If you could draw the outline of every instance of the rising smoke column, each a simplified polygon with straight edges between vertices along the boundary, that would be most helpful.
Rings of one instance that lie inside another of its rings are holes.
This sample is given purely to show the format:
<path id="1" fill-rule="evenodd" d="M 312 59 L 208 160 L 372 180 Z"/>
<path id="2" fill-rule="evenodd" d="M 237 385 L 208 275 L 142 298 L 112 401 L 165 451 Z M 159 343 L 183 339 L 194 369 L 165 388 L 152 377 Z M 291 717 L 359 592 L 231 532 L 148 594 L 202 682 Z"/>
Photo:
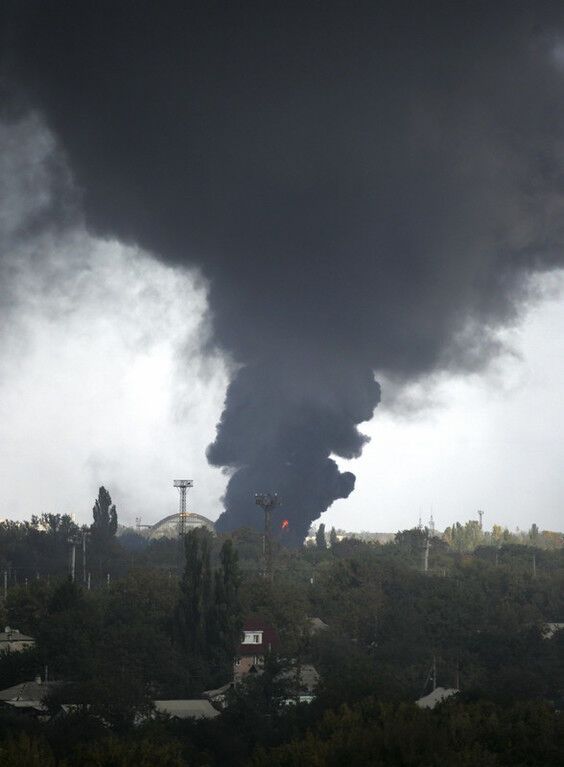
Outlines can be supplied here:
<path id="1" fill-rule="evenodd" d="M 441 369 L 478 370 L 498 351 L 495 330 L 517 319 L 532 273 L 563 265 L 564 12 L 551 2 L 480 2 L 276 4 L 111 2 L 87 0 L 71 4 L 14 3 L 5 22 L 3 76 L 14 103 L 39 108 L 61 142 L 82 192 L 85 215 L 92 230 L 137 243 L 173 264 L 197 264 L 209 281 L 214 341 L 236 363 L 217 437 L 207 453 L 211 462 L 231 471 L 221 526 L 226 529 L 259 520 L 251 499 L 255 491 L 279 491 L 295 541 L 331 502 L 352 492 L 354 475 L 339 472 L 330 455 L 359 456 L 364 440 L 356 426 L 370 418 L 380 397 L 374 370 L 403 382 Z"/>

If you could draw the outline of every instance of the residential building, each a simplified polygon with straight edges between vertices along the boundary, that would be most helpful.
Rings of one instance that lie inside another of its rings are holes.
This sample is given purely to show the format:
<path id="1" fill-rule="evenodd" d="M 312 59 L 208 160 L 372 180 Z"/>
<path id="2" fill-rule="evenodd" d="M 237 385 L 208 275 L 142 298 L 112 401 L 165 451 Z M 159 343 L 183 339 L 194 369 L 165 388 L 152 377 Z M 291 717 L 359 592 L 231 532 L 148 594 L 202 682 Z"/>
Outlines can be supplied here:
<path id="1" fill-rule="evenodd" d="M 241 639 L 238 650 L 234 668 L 234 678 L 237 682 L 250 673 L 256 673 L 262 670 L 266 654 L 272 651 L 278 645 L 278 637 L 274 629 L 260 617 L 254 616 L 244 622 Z"/>
<path id="2" fill-rule="evenodd" d="M 61 682 L 45 682 L 41 680 L 41 677 L 37 677 L 32 681 L 23 682 L 0 691 L 0 706 L 6 707 L 34 715 L 41 715 L 45 716 L 47 713 L 47 708 L 45 704 L 45 699 L 56 687 L 61 685 Z"/>
<path id="3" fill-rule="evenodd" d="M 10 628 L 9 626 L 6 626 L 3 632 L 0 632 L 0 654 L 3 652 L 8 652 L 21 651 L 34 646 L 35 642 L 34 638 L 21 633 L 19 630 Z"/>

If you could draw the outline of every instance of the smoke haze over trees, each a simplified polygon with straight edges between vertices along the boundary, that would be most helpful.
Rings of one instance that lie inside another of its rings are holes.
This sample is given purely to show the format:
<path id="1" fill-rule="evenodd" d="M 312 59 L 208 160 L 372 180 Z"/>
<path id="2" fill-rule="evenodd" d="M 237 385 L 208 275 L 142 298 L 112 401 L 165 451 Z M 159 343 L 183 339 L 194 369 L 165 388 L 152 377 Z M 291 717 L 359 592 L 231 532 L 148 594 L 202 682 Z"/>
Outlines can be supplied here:
<path id="1" fill-rule="evenodd" d="M 500 350 L 496 329 L 515 320 L 530 291 L 530 275 L 562 266 L 564 196 L 561 183 L 564 104 L 562 99 L 564 12 L 556 3 L 500 2 L 372 3 L 253 7 L 249 4 L 90 2 L 75 4 L 9 3 L 4 35 L 3 77 L 10 97 L 8 120 L 30 108 L 41 110 L 63 148 L 81 193 L 87 223 L 96 232 L 135 242 L 172 264 L 198 265 L 208 281 L 214 343 L 229 354 L 236 365 L 215 441 L 207 451 L 210 462 L 231 471 L 221 528 L 258 523 L 252 493 L 277 490 L 283 499 L 291 540 L 300 541 L 310 525 L 335 499 L 349 496 L 355 476 L 339 470 L 332 456 L 351 458 L 360 455 L 365 440 L 356 427 L 371 418 L 380 396 L 375 371 L 401 383 L 440 369 L 475 371 Z M 45 215 L 59 225 L 68 214 L 62 178 L 61 205 Z"/>

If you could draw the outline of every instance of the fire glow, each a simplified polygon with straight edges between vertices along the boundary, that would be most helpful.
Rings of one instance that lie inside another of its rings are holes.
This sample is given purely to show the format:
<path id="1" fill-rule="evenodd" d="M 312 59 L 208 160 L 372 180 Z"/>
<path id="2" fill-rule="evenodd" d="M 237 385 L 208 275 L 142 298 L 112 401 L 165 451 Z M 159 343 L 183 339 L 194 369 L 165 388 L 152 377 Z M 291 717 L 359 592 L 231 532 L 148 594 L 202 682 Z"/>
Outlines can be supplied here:
<path id="1" fill-rule="evenodd" d="M 289 525 L 289 523 L 288 519 L 284 519 L 281 524 L 281 529 L 284 530 L 288 529 Z"/>

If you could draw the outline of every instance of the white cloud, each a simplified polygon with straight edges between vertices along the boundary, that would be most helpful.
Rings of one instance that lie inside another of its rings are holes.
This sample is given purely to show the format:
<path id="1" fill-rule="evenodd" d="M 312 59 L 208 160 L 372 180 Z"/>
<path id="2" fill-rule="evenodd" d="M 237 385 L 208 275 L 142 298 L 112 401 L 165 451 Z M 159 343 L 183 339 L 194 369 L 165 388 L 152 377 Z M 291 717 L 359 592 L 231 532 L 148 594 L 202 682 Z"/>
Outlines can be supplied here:
<path id="1" fill-rule="evenodd" d="M 136 249 L 90 237 L 79 220 L 61 231 L 40 229 L 24 235 L 31 219 L 53 202 L 48 170 L 55 148 L 41 124 L 34 118 L 21 124 L 1 127 L 0 139 L 4 160 L 0 181 L 8 213 L 1 219 L 2 285 L 0 291 L 3 325 L 0 343 L 0 516 L 22 518 L 41 511 L 72 513 L 86 522 L 99 484 L 106 485 L 117 503 L 122 521 L 132 522 L 137 515 L 150 522 L 176 510 L 177 498 L 171 480 L 186 475 L 195 480 L 191 507 L 207 516 L 218 516 L 225 478 L 207 465 L 204 454 L 220 412 L 227 376 L 221 359 L 202 358 L 201 343 L 206 340 L 206 288 L 198 273 L 169 268 Z"/>
<path id="2" fill-rule="evenodd" d="M 420 513 L 426 524 L 432 511 L 438 527 L 443 528 L 456 520 L 477 519 L 477 509 L 485 510 L 484 524 L 488 527 L 495 523 L 527 530 L 534 521 L 542 528 L 563 530 L 564 526 L 564 370 L 564 305 L 561 298 L 564 287 L 564 273 L 556 272 L 540 280 L 545 300 L 530 310 L 522 327 L 506 331 L 512 346 L 520 353 L 500 360 L 488 374 L 463 378 L 442 377 L 427 394 L 435 406 L 404 418 L 386 407 L 386 392 L 374 419 L 364 430 L 373 438 L 361 460 L 346 466 L 357 474 L 356 490 L 349 500 L 336 503 L 324 517 L 325 523 L 356 530 L 364 529 L 390 531 L 415 526 Z M 415 399 L 421 399 L 421 392 L 415 388 Z"/>

